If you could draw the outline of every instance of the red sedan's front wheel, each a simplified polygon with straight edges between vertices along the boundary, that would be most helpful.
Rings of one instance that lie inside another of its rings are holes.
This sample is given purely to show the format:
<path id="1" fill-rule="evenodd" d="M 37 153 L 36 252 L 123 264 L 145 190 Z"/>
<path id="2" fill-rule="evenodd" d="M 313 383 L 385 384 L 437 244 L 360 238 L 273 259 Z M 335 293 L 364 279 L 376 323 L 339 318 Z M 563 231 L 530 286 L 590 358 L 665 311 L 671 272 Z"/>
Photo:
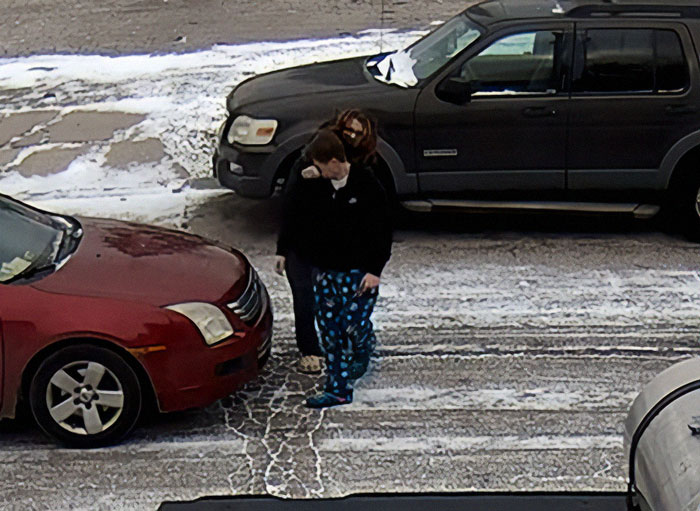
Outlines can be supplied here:
<path id="1" fill-rule="evenodd" d="M 135 425 L 141 410 L 142 398 L 138 378 L 127 362 L 117 354 L 107 349 L 90 345 L 75 345 L 60 350 L 49 357 L 40 365 L 31 382 L 30 391 L 30 406 L 36 422 L 48 435 L 68 446 L 82 448 L 100 447 L 116 443 L 126 436 Z"/>

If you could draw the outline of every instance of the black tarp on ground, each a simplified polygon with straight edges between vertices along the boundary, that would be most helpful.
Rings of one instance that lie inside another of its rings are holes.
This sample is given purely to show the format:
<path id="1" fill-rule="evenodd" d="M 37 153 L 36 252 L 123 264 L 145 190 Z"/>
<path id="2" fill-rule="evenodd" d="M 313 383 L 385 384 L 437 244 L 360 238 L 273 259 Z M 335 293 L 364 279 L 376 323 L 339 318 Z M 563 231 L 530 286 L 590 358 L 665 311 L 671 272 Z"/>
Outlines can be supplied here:
<path id="1" fill-rule="evenodd" d="M 452 511 L 628 511 L 626 494 L 620 493 L 557 494 L 553 493 L 521 493 L 519 494 L 465 494 L 365 495 L 352 496 L 341 499 L 314 499 L 302 500 L 261 497 L 202 498 L 192 502 L 172 503 L 165 503 L 160 507 L 161 511 L 354 511 L 362 510 L 383 511 L 406 511 L 429 510 Z"/>

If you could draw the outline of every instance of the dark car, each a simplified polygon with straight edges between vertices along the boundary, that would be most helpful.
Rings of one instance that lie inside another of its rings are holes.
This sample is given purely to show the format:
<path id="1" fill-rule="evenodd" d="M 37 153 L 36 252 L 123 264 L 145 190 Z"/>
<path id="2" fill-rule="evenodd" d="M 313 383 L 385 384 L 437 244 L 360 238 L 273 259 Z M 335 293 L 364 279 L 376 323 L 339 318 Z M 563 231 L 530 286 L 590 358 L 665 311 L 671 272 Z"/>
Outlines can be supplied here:
<path id="1" fill-rule="evenodd" d="M 18 401 L 25 401 L 40 427 L 54 439 L 73 447 L 95 447 L 117 442 L 133 428 L 143 407 L 152 406 L 164 412 L 207 406 L 256 376 L 270 354 L 273 316 L 267 291 L 247 259 L 240 252 L 182 232 L 114 220 L 73 217 L 43 212 L 0 194 L 0 403 L 0 418 L 15 417 Z"/>
<path id="2" fill-rule="evenodd" d="M 221 128 L 219 144 L 214 156 L 214 172 L 222 184 L 247 197 L 268 198 L 284 181 L 294 160 L 316 127 L 340 108 L 361 107 L 379 120 L 378 178 L 408 208 L 427 211 L 441 207 L 475 209 L 519 209 L 631 213 L 639 217 L 653 217 L 666 202 L 677 207 L 675 218 L 696 235 L 700 235 L 700 6 L 696 0 L 587 1 L 583 0 L 491 0 L 474 5 L 401 52 L 296 67 L 255 77 L 238 85 L 227 98 L 229 117 Z"/>

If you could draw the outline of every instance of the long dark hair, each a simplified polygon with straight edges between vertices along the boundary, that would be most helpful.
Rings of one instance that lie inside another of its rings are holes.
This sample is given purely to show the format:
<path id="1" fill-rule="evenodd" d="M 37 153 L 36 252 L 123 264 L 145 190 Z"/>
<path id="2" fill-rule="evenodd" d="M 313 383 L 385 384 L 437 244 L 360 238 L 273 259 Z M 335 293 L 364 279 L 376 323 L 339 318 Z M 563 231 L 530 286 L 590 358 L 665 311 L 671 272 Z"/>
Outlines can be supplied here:
<path id="1" fill-rule="evenodd" d="M 349 123 L 356 119 L 362 126 L 364 134 L 360 143 L 357 147 L 349 147 L 349 144 L 345 144 L 347 156 L 351 163 L 360 163 L 370 165 L 376 162 L 377 130 L 377 121 L 359 109 L 352 108 L 338 112 L 329 127 L 335 132 L 344 140 L 343 131 Z"/>

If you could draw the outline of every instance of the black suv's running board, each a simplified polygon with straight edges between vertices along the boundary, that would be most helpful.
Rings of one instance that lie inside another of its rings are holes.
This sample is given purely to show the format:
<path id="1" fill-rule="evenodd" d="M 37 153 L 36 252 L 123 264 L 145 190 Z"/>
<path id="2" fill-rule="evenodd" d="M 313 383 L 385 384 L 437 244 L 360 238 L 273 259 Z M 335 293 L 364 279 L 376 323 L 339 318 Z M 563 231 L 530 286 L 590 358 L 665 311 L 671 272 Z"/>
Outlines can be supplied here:
<path id="1" fill-rule="evenodd" d="M 422 212 L 429 212 L 440 209 L 487 210 L 515 210 L 576 212 L 585 213 L 607 213 L 632 214 L 636 218 L 644 219 L 654 217 L 660 210 L 660 206 L 649 204 L 621 203 L 597 203 L 575 202 L 548 202 L 526 201 L 519 202 L 505 201 L 452 200 L 436 199 L 401 201 L 402 206 L 408 210 Z"/>

